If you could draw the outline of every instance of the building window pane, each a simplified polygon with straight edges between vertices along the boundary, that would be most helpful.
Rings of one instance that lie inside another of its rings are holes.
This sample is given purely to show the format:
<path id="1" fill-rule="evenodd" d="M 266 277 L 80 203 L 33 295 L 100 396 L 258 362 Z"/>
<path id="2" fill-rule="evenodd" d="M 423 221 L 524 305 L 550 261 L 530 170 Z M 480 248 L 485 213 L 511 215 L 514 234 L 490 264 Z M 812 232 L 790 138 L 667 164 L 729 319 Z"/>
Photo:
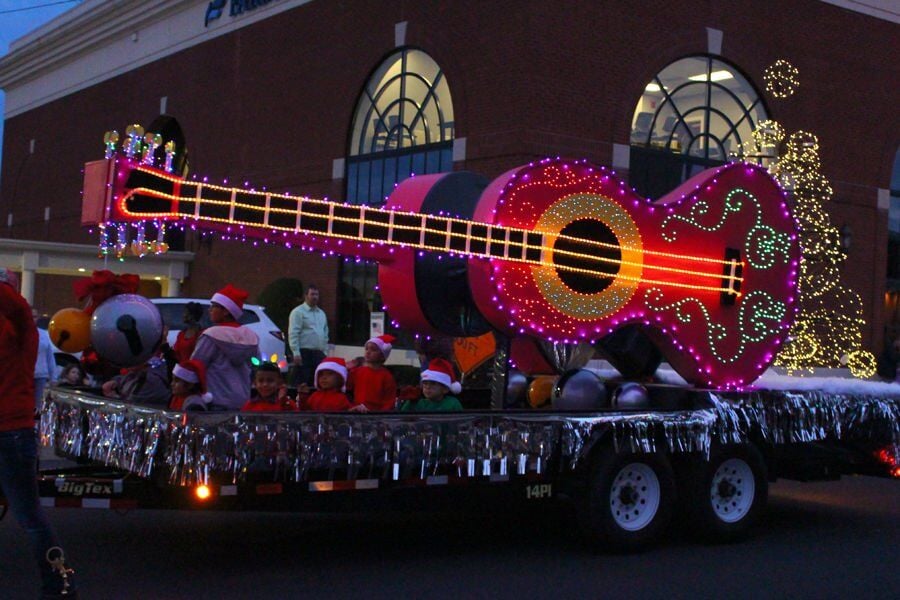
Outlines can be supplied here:
<path id="1" fill-rule="evenodd" d="M 455 122 L 449 86 L 443 73 L 433 59 L 422 51 L 406 48 L 394 53 L 375 69 L 361 94 L 356 108 L 347 160 L 347 201 L 380 207 L 398 183 L 413 174 L 430 174 L 452 169 L 452 144 Z M 377 264 L 349 259 L 341 264 L 337 343 L 360 345 L 369 337 L 370 310 L 380 310 L 380 298 L 377 292 Z M 409 345 L 404 332 L 393 331 L 387 314 L 386 328 L 401 339 L 395 345 Z"/>
<path id="2" fill-rule="evenodd" d="M 684 58 L 668 65 L 646 85 L 633 113 L 630 138 L 632 150 L 631 157 L 630 182 L 640 194 L 654 198 L 664 194 L 693 173 L 724 162 L 740 152 L 742 144 L 750 140 L 750 134 L 757 123 L 768 118 L 764 107 L 755 88 L 736 68 L 716 58 L 704 56 Z"/>

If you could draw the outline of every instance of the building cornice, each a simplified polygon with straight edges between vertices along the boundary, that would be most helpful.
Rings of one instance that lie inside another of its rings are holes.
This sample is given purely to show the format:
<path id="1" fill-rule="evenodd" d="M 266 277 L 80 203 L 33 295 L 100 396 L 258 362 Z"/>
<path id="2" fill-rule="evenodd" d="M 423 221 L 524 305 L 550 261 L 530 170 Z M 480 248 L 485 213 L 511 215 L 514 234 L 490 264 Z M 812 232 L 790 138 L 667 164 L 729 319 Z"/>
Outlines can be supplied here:
<path id="1" fill-rule="evenodd" d="M 209 0 L 86 0 L 81 4 L 13 43 L 8 54 L 0 59 L 0 88 L 6 92 L 5 117 L 11 117 L 157 60 L 304 4 L 312 0 L 272 0 L 235 16 L 226 14 L 206 25 L 205 18 Z"/>
<path id="2" fill-rule="evenodd" d="M 149 2 L 138 0 L 87 0 L 11 44 L 9 53 L 0 60 L 0 88 L 12 87 L 51 72 L 74 57 L 108 45 L 109 41 L 130 35 L 192 4 L 197 4 L 196 0 L 157 0 Z"/>

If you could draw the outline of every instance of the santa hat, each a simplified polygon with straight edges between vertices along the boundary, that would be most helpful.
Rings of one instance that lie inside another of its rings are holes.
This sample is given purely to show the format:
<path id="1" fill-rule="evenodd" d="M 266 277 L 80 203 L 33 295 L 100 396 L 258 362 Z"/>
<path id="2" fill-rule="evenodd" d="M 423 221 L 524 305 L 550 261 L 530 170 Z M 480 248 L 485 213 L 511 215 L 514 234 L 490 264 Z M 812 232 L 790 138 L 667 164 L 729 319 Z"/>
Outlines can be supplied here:
<path id="1" fill-rule="evenodd" d="M 317 382 L 319 372 L 325 370 L 331 371 L 338 374 L 342 377 L 342 384 L 341 391 L 346 392 L 346 383 L 348 372 L 344 358 L 334 357 L 325 357 L 316 368 L 314 381 Z"/>
<path id="2" fill-rule="evenodd" d="M 385 334 L 367 340 L 366 344 L 371 343 L 377 346 L 381 352 L 386 361 L 392 349 L 392 344 L 396 338 L 389 334 Z"/>
<path id="3" fill-rule="evenodd" d="M 440 383 L 449 389 L 451 393 L 456 394 L 460 393 L 462 389 L 461 385 L 456 377 L 454 367 L 448 360 L 437 358 L 430 361 L 427 369 L 421 373 L 421 382 L 430 381 Z"/>
<path id="4" fill-rule="evenodd" d="M 228 284 L 226 286 L 214 294 L 211 298 L 211 302 L 217 303 L 223 307 L 237 320 L 240 318 L 243 312 L 243 306 L 249 295 L 246 291 Z"/>
<path id="5" fill-rule="evenodd" d="M 172 372 L 173 376 L 177 377 L 187 382 L 199 384 L 201 394 L 206 393 L 206 371 L 205 366 L 201 361 L 194 359 L 190 359 L 175 365 Z"/>

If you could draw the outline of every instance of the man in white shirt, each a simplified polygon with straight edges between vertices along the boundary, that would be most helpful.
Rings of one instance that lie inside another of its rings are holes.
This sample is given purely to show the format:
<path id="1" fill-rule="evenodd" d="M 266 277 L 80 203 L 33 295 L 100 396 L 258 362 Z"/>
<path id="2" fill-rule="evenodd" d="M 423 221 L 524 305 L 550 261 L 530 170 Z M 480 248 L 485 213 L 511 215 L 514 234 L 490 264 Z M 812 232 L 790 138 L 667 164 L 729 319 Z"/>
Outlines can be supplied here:
<path id="1" fill-rule="evenodd" d="M 293 364 L 299 368 L 300 374 L 295 384 L 305 383 L 310 386 L 314 386 L 314 374 L 317 367 L 325 356 L 328 349 L 329 335 L 327 317 L 323 310 L 318 307 L 319 299 L 319 289 L 311 283 L 307 289 L 304 301 L 292 310 L 289 317 L 289 345 L 293 354 Z"/>

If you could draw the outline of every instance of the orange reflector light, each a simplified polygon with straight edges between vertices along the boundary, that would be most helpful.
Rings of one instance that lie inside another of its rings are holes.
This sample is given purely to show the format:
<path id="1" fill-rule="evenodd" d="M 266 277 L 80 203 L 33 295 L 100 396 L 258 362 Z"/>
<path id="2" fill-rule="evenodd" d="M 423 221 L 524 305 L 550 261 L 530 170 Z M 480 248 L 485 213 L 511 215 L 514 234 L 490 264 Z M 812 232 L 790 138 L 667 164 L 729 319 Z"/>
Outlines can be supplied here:
<path id="1" fill-rule="evenodd" d="M 200 500 L 206 500 L 211 496 L 211 492 L 210 488 L 206 485 L 199 485 L 195 490 L 196 497 Z"/>
<path id="2" fill-rule="evenodd" d="M 875 457 L 888 468 L 890 475 L 895 478 L 900 478 L 900 445 L 895 444 L 881 449 L 875 452 Z"/>

